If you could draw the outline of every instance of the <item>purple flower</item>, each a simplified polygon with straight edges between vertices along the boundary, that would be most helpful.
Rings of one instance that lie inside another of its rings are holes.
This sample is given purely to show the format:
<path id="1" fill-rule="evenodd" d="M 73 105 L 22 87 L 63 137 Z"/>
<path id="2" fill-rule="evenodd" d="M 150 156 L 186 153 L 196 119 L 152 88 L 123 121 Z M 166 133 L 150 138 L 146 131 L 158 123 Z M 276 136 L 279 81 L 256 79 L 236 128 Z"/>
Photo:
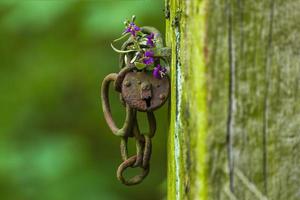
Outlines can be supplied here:
<path id="1" fill-rule="evenodd" d="M 138 27 L 138 26 L 133 23 L 135 22 L 130 22 L 125 30 L 125 33 L 131 33 L 131 35 L 135 37 L 137 32 L 140 31 L 140 27 Z"/>
<path id="2" fill-rule="evenodd" d="M 154 59 L 151 57 L 146 57 L 143 62 L 147 65 L 150 65 L 154 63 Z"/>
<path id="3" fill-rule="evenodd" d="M 153 57 L 154 55 L 155 54 L 151 51 L 146 51 L 144 54 L 145 57 Z"/>
<path id="4" fill-rule="evenodd" d="M 160 67 L 162 66 L 158 64 L 154 69 L 153 71 L 153 75 L 154 77 L 159 79 L 163 77 L 166 73 L 166 68 L 164 67 Z"/>
<path id="5" fill-rule="evenodd" d="M 154 33 L 150 33 L 152 34 L 146 36 L 147 40 L 147 45 L 151 46 L 149 47 L 154 47 L 154 41 L 153 43 L 154 37 Z"/>
<path id="6" fill-rule="evenodd" d="M 151 51 L 146 51 L 144 54 L 144 59 L 143 60 L 144 64 L 149 65 L 153 64 L 154 62 L 154 57 L 153 59 L 154 53 Z"/>

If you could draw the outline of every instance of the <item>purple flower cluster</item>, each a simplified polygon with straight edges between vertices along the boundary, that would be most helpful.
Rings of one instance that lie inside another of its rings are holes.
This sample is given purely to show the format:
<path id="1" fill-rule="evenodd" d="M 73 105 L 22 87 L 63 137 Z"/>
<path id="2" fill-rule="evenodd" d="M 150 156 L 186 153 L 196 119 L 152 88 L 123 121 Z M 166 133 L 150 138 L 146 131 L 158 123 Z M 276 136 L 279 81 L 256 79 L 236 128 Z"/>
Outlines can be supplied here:
<path id="1" fill-rule="evenodd" d="M 144 54 L 144 59 L 143 60 L 144 64 L 149 65 L 153 64 L 154 62 L 154 57 L 153 59 L 154 53 L 151 51 L 146 51 Z"/>
<path id="2" fill-rule="evenodd" d="M 131 35 L 135 37 L 137 32 L 141 30 L 139 26 L 138 28 L 137 24 L 136 26 L 134 22 L 130 22 L 126 28 L 125 31 L 125 33 L 131 33 Z"/>
<path id="3" fill-rule="evenodd" d="M 152 34 L 146 36 L 147 40 L 147 45 L 151 46 L 149 47 L 154 47 L 154 40 L 153 42 L 154 38 L 154 33 L 150 33 Z"/>
<path id="4" fill-rule="evenodd" d="M 137 66 L 137 68 L 141 70 L 145 68 L 149 69 L 147 70 L 152 70 L 152 73 L 154 77 L 159 79 L 164 77 L 167 73 L 167 69 L 159 64 L 154 64 L 156 63 L 155 61 L 159 62 L 159 58 L 154 56 L 153 48 L 155 48 L 155 35 L 153 32 L 149 33 L 146 34 L 141 32 L 141 28 L 134 23 L 135 19 L 135 16 L 133 16 L 131 22 L 128 20 L 124 22 L 124 23 L 126 27 L 124 33 L 129 33 L 132 37 L 134 44 L 140 46 L 136 49 L 138 55 L 143 54 L 142 56 L 136 56 L 135 61 L 140 64 L 143 63 L 142 65 Z M 147 45 L 144 49 L 144 44 L 146 38 L 146 45 Z M 141 37 L 136 37 L 139 36 Z"/>
<path id="5" fill-rule="evenodd" d="M 163 77 L 166 73 L 166 71 L 167 71 L 165 67 L 162 67 L 159 63 L 153 70 L 153 75 L 154 77 L 159 79 Z M 151 51 L 147 51 L 144 53 L 144 57 L 143 60 L 144 64 L 149 65 L 153 64 L 154 62 L 154 53 Z"/>
<path id="6" fill-rule="evenodd" d="M 159 79 L 163 77 L 166 73 L 166 71 L 167 71 L 165 67 L 163 67 L 159 64 L 154 68 L 153 73 L 153 75 L 154 77 Z"/>

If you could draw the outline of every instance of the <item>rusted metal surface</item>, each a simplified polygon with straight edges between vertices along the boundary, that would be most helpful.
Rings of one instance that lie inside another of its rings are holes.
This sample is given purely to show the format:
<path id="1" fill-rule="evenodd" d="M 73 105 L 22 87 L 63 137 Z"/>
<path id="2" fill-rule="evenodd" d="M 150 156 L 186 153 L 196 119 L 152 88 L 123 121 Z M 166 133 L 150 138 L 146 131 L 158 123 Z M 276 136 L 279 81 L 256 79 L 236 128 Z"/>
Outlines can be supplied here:
<path id="1" fill-rule="evenodd" d="M 122 96 L 124 100 L 130 107 L 138 110 L 144 112 L 149 111 L 153 111 L 157 109 L 163 105 L 166 101 L 169 95 L 169 91 L 170 87 L 168 77 L 166 76 L 160 79 L 153 77 L 151 73 L 141 72 L 128 72 L 125 77 L 123 81 L 122 88 Z"/>

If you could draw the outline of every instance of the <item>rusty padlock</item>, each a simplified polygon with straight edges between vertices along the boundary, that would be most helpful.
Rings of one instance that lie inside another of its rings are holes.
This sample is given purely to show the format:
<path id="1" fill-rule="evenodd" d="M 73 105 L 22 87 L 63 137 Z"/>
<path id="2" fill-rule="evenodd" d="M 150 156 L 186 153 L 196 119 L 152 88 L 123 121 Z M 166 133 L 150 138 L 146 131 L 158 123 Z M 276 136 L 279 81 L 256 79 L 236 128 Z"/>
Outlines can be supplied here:
<path id="1" fill-rule="evenodd" d="M 142 112 L 153 111 L 157 109 L 163 105 L 167 99 L 169 95 L 169 78 L 166 76 L 160 79 L 154 77 L 150 74 L 143 71 L 141 72 L 137 71 L 133 71 L 127 73 L 123 81 L 121 93 L 124 100 L 130 107 Z"/>
<path id="2" fill-rule="evenodd" d="M 122 52 L 120 59 L 120 65 L 121 69 L 119 73 L 115 73 L 107 75 L 102 83 L 101 91 L 102 107 L 106 121 L 112 132 L 117 136 L 121 137 L 121 144 L 120 146 L 122 159 L 123 161 L 120 165 L 117 171 L 117 177 L 124 185 L 134 185 L 139 183 L 149 174 L 149 165 L 152 146 L 151 139 L 154 135 L 156 130 L 156 121 L 153 111 L 159 108 L 165 103 L 168 98 L 170 89 L 170 82 L 168 76 L 155 77 L 146 67 L 142 69 L 138 68 L 133 61 L 137 57 L 149 47 L 142 42 L 138 43 L 139 47 L 139 51 L 132 51 L 132 47 L 136 47 L 136 42 L 140 39 L 135 36 L 129 38 L 124 44 L 119 52 Z M 155 43 L 152 47 L 156 47 L 155 51 L 160 53 L 156 54 L 153 60 L 154 63 L 160 66 L 160 59 L 168 60 L 169 58 L 170 49 L 163 47 L 162 39 L 158 30 L 152 27 L 143 27 L 139 28 L 131 22 L 129 26 L 134 26 L 132 30 L 139 30 L 141 35 L 145 38 L 153 37 L 155 39 Z M 118 128 L 112 117 L 109 99 L 109 86 L 111 82 L 114 82 L 115 90 L 120 93 L 121 101 L 126 108 L 126 116 L 125 121 L 122 127 Z M 146 112 L 149 125 L 149 129 L 148 133 L 140 133 L 137 120 L 137 111 Z M 135 176 L 128 180 L 123 177 L 123 171 L 129 167 L 141 167 L 143 170 L 141 174 Z M 136 142 L 136 155 L 129 157 L 128 154 L 127 142 L 129 137 L 135 138 Z"/>

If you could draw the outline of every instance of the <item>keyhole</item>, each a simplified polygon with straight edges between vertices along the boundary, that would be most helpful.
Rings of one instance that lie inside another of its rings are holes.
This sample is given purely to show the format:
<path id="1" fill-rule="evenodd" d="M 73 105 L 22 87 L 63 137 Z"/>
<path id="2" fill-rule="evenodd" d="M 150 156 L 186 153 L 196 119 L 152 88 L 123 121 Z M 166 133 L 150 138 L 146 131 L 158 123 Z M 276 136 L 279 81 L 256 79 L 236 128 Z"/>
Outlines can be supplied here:
<path id="1" fill-rule="evenodd" d="M 145 99 L 147 108 L 151 107 L 151 97 Z"/>
<path id="2" fill-rule="evenodd" d="M 152 87 L 151 83 L 147 82 L 149 81 L 144 81 L 141 85 L 141 98 L 145 101 L 147 109 L 148 108 L 152 107 L 151 106 L 152 91 Z"/>

